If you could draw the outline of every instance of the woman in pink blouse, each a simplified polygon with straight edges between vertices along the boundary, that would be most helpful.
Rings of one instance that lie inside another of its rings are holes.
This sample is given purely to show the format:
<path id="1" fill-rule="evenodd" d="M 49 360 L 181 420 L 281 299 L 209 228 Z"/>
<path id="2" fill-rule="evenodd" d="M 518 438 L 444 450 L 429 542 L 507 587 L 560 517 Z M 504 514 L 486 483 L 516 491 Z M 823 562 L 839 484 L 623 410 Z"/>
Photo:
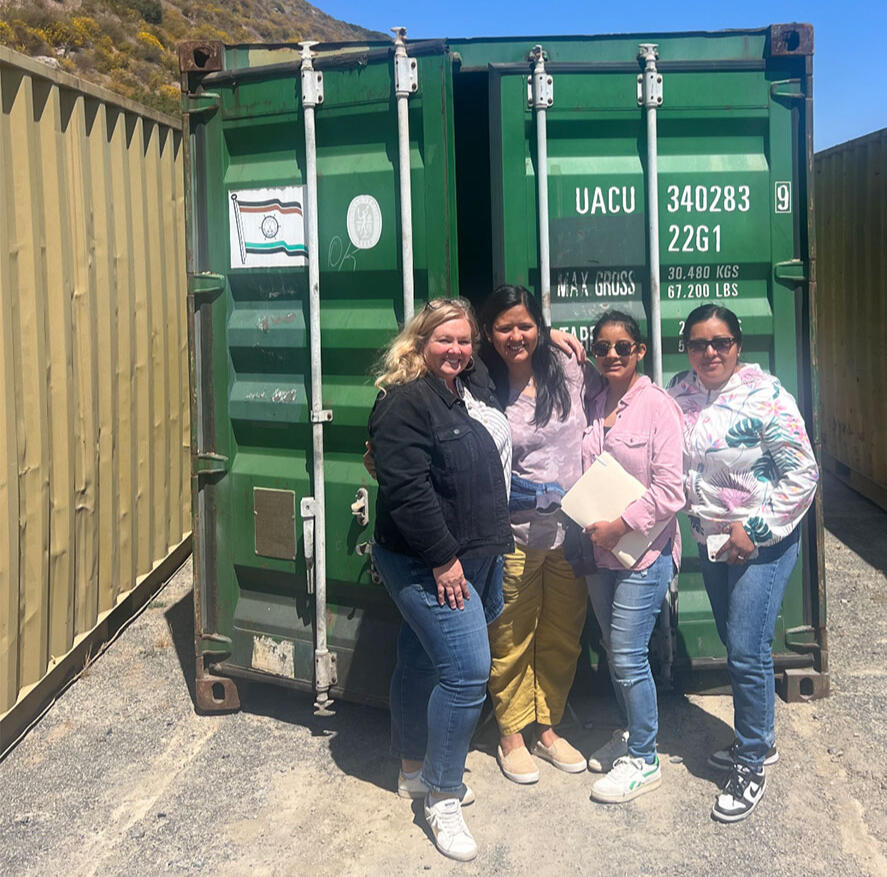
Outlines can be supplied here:
<path id="1" fill-rule="evenodd" d="M 615 520 L 594 522 L 586 530 L 592 541 L 598 572 L 588 578 L 588 590 L 601 630 L 616 698 L 626 728 L 615 731 L 611 740 L 589 758 L 589 769 L 607 774 L 593 785 L 592 798 L 606 802 L 623 802 L 654 789 L 662 782 L 656 747 L 658 712 L 656 690 L 648 660 L 648 643 L 665 595 L 679 565 L 681 546 L 676 514 L 683 506 L 681 411 L 668 394 L 636 369 L 647 351 L 637 323 L 631 316 L 613 310 L 603 315 L 593 329 L 592 350 L 597 367 L 607 385 L 588 401 L 589 424 L 582 441 L 582 466 L 587 469 L 605 450 L 648 489 Z M 666 526 L 630 570 L 612 552 L 621 538 L 633 530 L 647 534 L 664 521 Z"/>

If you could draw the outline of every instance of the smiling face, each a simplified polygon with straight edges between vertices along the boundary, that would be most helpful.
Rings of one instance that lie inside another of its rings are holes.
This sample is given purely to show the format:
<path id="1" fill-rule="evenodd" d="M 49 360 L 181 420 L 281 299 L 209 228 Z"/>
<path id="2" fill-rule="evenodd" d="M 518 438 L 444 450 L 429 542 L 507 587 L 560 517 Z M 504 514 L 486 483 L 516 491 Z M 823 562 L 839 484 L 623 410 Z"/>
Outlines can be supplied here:
<path id="1" fill-rule="evenodd" d="M 643 359 L 647 347 L 642 343 L 636 343 L 624 325 L 618 322 L 607 322 L 599 328 L 593 347 L 600 344 L 602 349 L 604 343 L 610 345 L 606 355 L 595 355 L 596 366 L 601 375 L 608 381 L 627 382 L 633 379 L 637 371 L 638 362 Z M 620 355 L 617 351 L 617 345 L 624 349 L 626 344 L 630 346 L 631 352 L 626 355 Z"/>
<path id="2" fill-rule="evenodd" d="M 539 342 L 539 328 L 526 307 L 522 305 L 518 305 L 501 312 L 493 321 L 490 331 L 490 340 L 494 348 L 509 369 L 528 365 Z"/>
<path id="3" fill-rule="evenodd" d="M 737 369 L 742 346 L 735 342 L 722 352 L 717 351 L 711 343 L 703 344 L 707 342 L 720 341 L 721 346 L 726 346 L 727 340 L 734 337 L 729 327 L 722 319 L 713 318 L 694 324 L 691 328 L 687 344 L 690 364 L 704 386 L 710 390 L 718 389 L 724 385 Z M 702 351 L 693 349 L 697 347 L 703 347 Z"/>
<path id="4" fill-rule="evenodd" d="M 434 375 L 443 379 L 452 390 L 455 386 L 455 377 L 467 367 L 472 355 L 472 331 L 468 319 L 458 318 L 441 323 L 431 334 L 423 350 L 423 357 L 430 372 Z"/>

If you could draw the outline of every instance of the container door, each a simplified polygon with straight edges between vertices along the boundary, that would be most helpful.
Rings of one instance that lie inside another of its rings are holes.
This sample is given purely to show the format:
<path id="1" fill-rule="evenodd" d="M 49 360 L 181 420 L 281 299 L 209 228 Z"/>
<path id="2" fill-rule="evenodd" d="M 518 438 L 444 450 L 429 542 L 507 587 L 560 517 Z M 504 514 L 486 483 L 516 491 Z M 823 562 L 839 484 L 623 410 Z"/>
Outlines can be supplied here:
<path id="1" fill-rule="evenodd" d="M 743 357 L 773 372 L 804 406 L 809 404 L 809 371 L 799 372 L 799 362 L 808 362 L 805 287 L 798 285 L 807 267 L 805 135 L 803 109 L 805 57 L 768 56 L 762 35 L 756 44 L 675 35 L 657 38 L 665 99 L 658 113 L 659 235 L 664 380 L 689 367 L 680 337 L 685 315 L 702 302 L 722 303 L 740 315 L 744 334 Z M 649 248 L 647 238 L 647 155 L 645 111 L 638 104 L 638 38 L 602 38 L 588 45 L 588 62 L 558 63 L 556 43 L 546 68 L 553 80 L 553 103 L 547 112 L 552 323 L 587 342 L 596 317 L 610 308 L 633 314 L 649 338 Z M 491 151 L 495 282 L 522 283 L 539 290 L 535 118 L 528 101 L 528 65 L 507 64 L 490 68 Z M 724 657 L 701 579 L 695 545 L 683 520 L 685 552 L 680 577 L 680 605 L 676 663 L 688 667 L 724 666 L 710 660 Z M 774 652 L 785 654 L 785 665 L 809 663 L 809 657 L 792 650 L 798 638 L 810 639 L 811 603 L 817 600 L 816 570 L 800 563 L 790 584 L 776 630 Z"/>
<path id="2" fill-rule="evenodd" d="M 310 687 L 314 672 L 313 601 L 306 572 L 301 498 L 313 495 L 305 203 L 305 137 L 298 61 L 216 72 L 192 81 L 185 106 L 190 110 L 189 214 L 191 291 L 194 304 L 193 361 L 195 404 L 195 522 L 198 594 L 198 650 L 219 673 L 254 674 L 299 687 Z M 376 394 L 370 374 L 375 358 L 403 319 L 397 123 L 392 56 L 389 48 L 328 56 L 321 46 L 314 64 L 323 77 L 324 98 L 316 112 L 323 405 L 333 416 L 324 428 L 329 649 L 337 656 L 338 692 L 366 701 L 384 702 L 393 659 L 397 614 L 373 575 L 366 547 L 372 531 L 365 514 L 375 507 L 374 483 L 362 466 L 367 419 Z M 409 100 L 415 291 L 419 305 L 428 297 L 455 294 L 456 249 L 452 154 L 452 64 L 440 45 L 409 47 L 418 64 L 418 90 Z M 227 66 L 243 57 L 230 48 Z M 370 493 L 361 505 L 360 488 Z"/>

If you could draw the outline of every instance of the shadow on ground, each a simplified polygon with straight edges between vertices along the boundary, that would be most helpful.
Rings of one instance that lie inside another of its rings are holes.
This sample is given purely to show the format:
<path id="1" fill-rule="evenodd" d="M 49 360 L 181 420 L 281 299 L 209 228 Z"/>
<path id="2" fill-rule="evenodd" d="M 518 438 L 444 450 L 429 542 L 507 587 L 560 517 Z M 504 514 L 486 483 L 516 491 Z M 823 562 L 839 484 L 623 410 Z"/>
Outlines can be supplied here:
<path id="1" fill-rule="evenodd" d="M 824 525 L 832 534 L 869 564 L 887 575 L 887 512 L 854 491 L 830 473 L 823 473 Z"/>
<path id="2" fill-rule="evenodd" d="M 284 689 L 276 685 L 238 680 L 242 711 L 306 728 L 314 737 L 328 737 L 330 753 L 337 767 L 345 774 L 388 790 L 392 781 L 392 760 L 389 754 L 389 719 L 387 710 L 346 702 L 336 702 L 333 716 L 315 716 L 312 696 L 308 693 Z M 680 759 L 693 775 L 715 781 L 720 777 L 706 762 L 709 752 L 730 742 L 733 732 L 726 723 L 697 706 L 683 693 L 660 693 L 660 748 L 663 758 Z M 559 730 L 586 755 L 607 741 L 619 721 L 612 693 L 590 697 L 578 683 L 574 688 L 566 716 Z M 192 596 L 188 593 L 166 610 L 165 614 L 184 680 L 193 704 L 195 697 L 194 622 Z M 498 735 L 488 701 L 471 747 L 495 758 Z M 424 816 L 419 808 L 417 819 L 424 825 Z"/>

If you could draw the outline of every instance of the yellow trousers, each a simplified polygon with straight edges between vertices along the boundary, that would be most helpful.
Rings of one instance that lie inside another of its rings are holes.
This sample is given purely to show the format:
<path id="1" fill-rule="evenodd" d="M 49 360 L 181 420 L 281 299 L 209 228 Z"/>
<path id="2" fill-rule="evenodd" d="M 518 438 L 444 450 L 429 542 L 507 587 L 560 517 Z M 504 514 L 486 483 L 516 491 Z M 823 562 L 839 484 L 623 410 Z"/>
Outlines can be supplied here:
<path id="1" fill-rule="evenodd" d="M 535 549 L 517 545 L 515 551 L 506 555 L 503 586 L 505 606 L 503 612 L 488 629 L 492 659 L 489 689 L 501 736 L 515 733 L 534 721 L 543 725 L 557 725 L 561 720 L 575 673 L 587 603 L 586 581 L 574 575 L 560 548 L 551 550 Z"/>

